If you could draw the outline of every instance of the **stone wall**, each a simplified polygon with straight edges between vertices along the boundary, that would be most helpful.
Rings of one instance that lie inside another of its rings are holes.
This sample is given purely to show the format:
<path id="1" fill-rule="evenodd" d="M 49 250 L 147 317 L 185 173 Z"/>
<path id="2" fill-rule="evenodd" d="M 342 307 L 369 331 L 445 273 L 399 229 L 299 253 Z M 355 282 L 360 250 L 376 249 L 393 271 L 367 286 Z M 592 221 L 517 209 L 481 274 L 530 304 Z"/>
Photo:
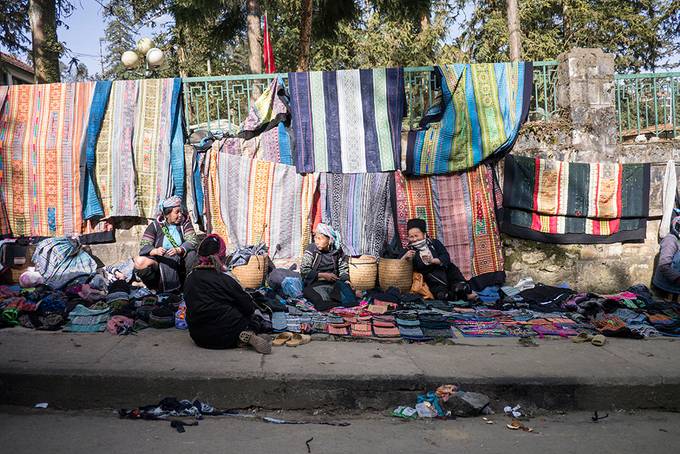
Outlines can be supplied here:
<path id="1" fill-rule="evenodd" d="M 559 56 L 558 81 L 558 112 L 551 121 L 526 123 L 512 152 L 516 154 L 569 161 L 590 162 L 604 161 L 653 163 L 650 205 L 652 219 L 648 224 L 647 241 L 638 244 L 586 245 L 552 245 L 503 236 L 508 281 L 512 283 L 523 277 L 530 276 L 535 280 L 550 284 L 565 282 L 578 289 L 603 292 L 619 290 L 635 283 L 650 283 L 658 248 L 657 234 L 661 210 L 661 185 L 666 161 L 670 158 L 680 162 L 680 141 L 652 141 L 641 144 L 619 144 L 616 120 L 614 81 L 614 58 L 598 49 L 576 49 Z M 117 226 L 117 243 L 110 245 L 92 245 L 92 252 L 103 262 L 109 264 L 128 258 L 137 252 L 144 226 L 128 220 Z"/>

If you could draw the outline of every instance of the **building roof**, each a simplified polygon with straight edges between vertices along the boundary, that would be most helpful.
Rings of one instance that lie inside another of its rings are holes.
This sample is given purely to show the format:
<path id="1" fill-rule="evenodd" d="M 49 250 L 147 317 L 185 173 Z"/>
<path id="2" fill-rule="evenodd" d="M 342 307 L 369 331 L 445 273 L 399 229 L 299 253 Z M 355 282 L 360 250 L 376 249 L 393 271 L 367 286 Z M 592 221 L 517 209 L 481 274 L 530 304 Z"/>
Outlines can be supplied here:
<path id="1" fill-rule="evenodd" d="M 0 61 L 4 62 L 30 74 L 34 74 L 34 70 L 32 66 L 22 61 L 11 55 L 6 53 L 0 52 Z"/>

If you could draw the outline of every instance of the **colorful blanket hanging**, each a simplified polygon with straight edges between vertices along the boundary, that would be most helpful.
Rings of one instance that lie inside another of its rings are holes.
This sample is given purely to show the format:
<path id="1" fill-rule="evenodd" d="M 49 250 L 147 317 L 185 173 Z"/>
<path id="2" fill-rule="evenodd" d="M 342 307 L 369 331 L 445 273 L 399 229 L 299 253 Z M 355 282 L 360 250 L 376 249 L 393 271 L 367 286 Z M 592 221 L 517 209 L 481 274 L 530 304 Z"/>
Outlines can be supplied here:
<path id="1" fill-rule="evenodd" d="M 644 240 L 646 236 L 646 224 L 649 213 L 650 164 L 588 163 L 572 163 L 508 155 L 505 160 L 503 200 L 504 210 L 502 231 L 511 235 L 542 242 L 567 244 L 572 243 L 589 244 Z"/>
<path id="2" fill-rule="evenodd" d="M 441 81 L 442 94 L 439 103 L 429 110 L 421 122 L 421 129 L 408 132 L 405 173 L 413 175 L 426 175 L 465 171 L 474 167 L 492 155 L 499 155 L 510 150 L 518 136 L 519 130 L 528 115 L 533 79 L 533 63 L 509 63 L 479 64 L 459 64 L 436 67 L 436 72 Z"/>
<path id="3" fill-rule="evenodd" d="M 34 85 L 16 85 L 9 87 L 4 107 L 0 116 L 0 201 L 4 206 L 2 216 L 7 220 L 1 233 L 17 236 L 60 236 L 81 234 L 83 228 L 80 183 L 81 149 L 88 120 L 90 106 L 95 82 Z"/>
<path id="4" fill-rule="evenodd" d="M 231 245 L 240 247 L 257 244 L 263 242 L 269 247 L 270 255 L 282 259 L 299 257 L 311 238 L 311 213 L 313 197 L 317 187 L 317 175 L 311 174 L 304 176 L 297 174 L 294 167 L 225 153 L 214 148 L 209 151 L 206 203 L 209 215 L 209 230 L 224 236 Z"/>
<path id="5" fill-rule="evenodd" d="M 405 112 L 405 98 L 403 69 L 398 68 L 359 70 L 344 70 L 332 72 L 311 72 L 289 73 L 288 79 L 290 92 L 293 127 L 295 134 L 296 167 L 299 173 L 323 172 L 340 173 L 360 173 L 398 170 L 401 156 L 401 125 Z"/>
<path id="6" fill-rule="evenodd" d="M 94 179 L 103 207 L 101 214 L 95 211 L 89 212 L 89 216 L 136 216 L 150 218 L 155 217 L 159 200 L 171 195 L 184 196 L 184 158 L 181 95 L 181 79 L 147 79 L 149 80 L 114 81 L 95 149 L 89 151 L 88 160 L 94 160 Z"/>
<path id="7" fill-rule="evenodd" d="M 322 220 L 340 232 L 345 253 L 352 256 L 367 255 L 380 256 L 388 240 L 388 232 L 393 214 L 390 198 L 389 184 L 391 173 L 341 174 L 335 174 L 325 173 L 320 175 L 320 197 Z"/>
<path id="8" fill-rule="evenodd" d="M 407 245 L 406 221 L 412 218 L 420 218 L 426 221 L 429 236 L 440 240 L 447 249 L 452 260 L 475 289 L 479 289 L 504 282 L 505 278 L 503 257 L 499 233 L 495 214 L 499 199 L 499 193 L 495 192 L 492 171 L 487 166 L 482 165 L 466 173 L 442 176 L 422 177 L 406 177 L 400 171 L 395 174 L 395 190 L 397 231 L 403 247 Z M 496 193 L 496 202 L 492 195 Z"/>

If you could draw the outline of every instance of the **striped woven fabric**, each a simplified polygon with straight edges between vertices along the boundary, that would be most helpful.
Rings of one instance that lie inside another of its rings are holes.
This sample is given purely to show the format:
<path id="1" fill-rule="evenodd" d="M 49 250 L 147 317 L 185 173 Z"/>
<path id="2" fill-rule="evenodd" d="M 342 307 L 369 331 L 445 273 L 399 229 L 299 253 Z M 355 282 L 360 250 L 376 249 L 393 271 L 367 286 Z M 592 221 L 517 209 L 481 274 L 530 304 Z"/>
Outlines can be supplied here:
<path id="1" fill-rule="evenodd" d="M 493 175 L 491 169 L 483 165 L 465 173 L 452 175 L 424 177 L 406 177 L 400 172 L 396 172 L 395 191 L 397 232 L 403 246 L 408 243 L 406 225 L 408 219 L 421 218 L 427 222 L 428 235 L 441 241 L 447 249 L 452 260 L 475 289 L 479 289 L 504 282 L 505 278 L 503 257 L 495 212 Z"/>
<path id="2" fill-rule="evenodd" d="M 364 255 L 380 256 L 387 242 L 390 223 L 393 216 L 389 187 L 391 173 L 344 174 L 333 174 L 325 173 L 320 175 L 320 197 L 322 221 L 340 232 L 345 253 L 352 256 Z"/>
<path id="3" fill-rule="evenodd" d="M 288 77 L 290 94 L 293 126 L 295 133 L 296 166 L 299 173 L 323 172 L 340 173 L 360 173 L 398 170 L 401 156 L 401 123 L 404 116 L 405 100 L 403 69 L 399 68 L 377 69 L 290 73 Z"/>
<path id="4" fill-rule="evenodd" d="M 420 175 L 443 174 L 471 169 L 489 157 L 507 152 L 513 145 L 518 136 L 519 130 L 528 115 L 533 76 L 533 65 L 529 63 L 509 63 L 477 64 L 459 64 L 436 67 L 437 74 L 441 77 L 442 94 L 440 103 L 432 107 L 421 121 L 421 129 L 409 132 L 405 168 L 407 174 Z"/>
<path id="5" fill-rule="evenodd" d="M 8 221 L 2 229 L 6 235 L 8 226 L 14 236 L 50 236 L 79 235 L 82 230 L 82 210 L 80 194 L 80 182 L 81 148 L 83 144 L 94 86 L 93 82 L 38 85 L 14 85 L 9 88 L 0 118 L 0 199 L 4 203 L 3 215 Z"/>
<path id="6" fill-rule="evenodd" d="M 644 240 L 646 235 L 646 221 L 649 214 L 650 164 L 588 163 L 574 163 L 508 155 L 505 160 L 504 187 L 504 213 L 502 230 L 510 235 L 551 243 L 606 243 Z"/>
<path id="7" fill-rule="evenodd" d="M 102 202 L 104 216 L 138 216 L 151 218 L 155 216 L 159 200 L 173 194 L 183 197 L 184 185 L 184 164 L 183 131 L 181 118 L 182 108 L 180 101 L 181 79 L 147 79 L 149 80 L 114 81 L 96 146 L 95 183 Z"/>
<path id="8" fill-rule="evenodd" d="M 276 258 L 286 259 L 299 257 L 310 240 L 311 234 L 311 211 L 314 194 L 317 188 L 317 175 L 311 174 L 303 176 L 296 173 L 296 167 L 219 152 L 214 148 L 209 151 L 207 195 L 206 200 L 210 220 L 209 229 L 213 232 L 223 235 L 231 245 L 239 247 L 257 244 L 263 241 L 270 249 L 270 256 L 274 254 L 280 244 L 280 249 L 276 254 Z"/>

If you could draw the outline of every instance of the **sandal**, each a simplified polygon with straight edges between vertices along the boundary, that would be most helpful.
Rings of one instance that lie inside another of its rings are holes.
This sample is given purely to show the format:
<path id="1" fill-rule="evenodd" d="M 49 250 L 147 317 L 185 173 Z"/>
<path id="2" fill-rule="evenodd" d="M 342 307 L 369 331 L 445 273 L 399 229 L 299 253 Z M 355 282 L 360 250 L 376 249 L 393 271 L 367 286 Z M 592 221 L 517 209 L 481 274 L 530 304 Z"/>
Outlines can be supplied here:
<path id="1" fill-rule="evenodd" d="M 600 334 L 594 336 L 591 341 L 592 345 L 600 347 L 604 345 L 606 343 L 606 339 L 604 335 Z"/>
<path id="2" fill-rule="evenodd" d="M 252 347 L 259 353 L 264 354 L 271 354 L 271 343 L 265 339 L 259 336 L 253 331 L 244 331 L 239 334 L 239 339 L 242 344 L 248 345 Z"/>
<path id="3" fill-rule="evenodd" d="M 577 343 L 591 342 L 593 340 L 593 336 L 592 336 L 588 333 L 584 332 L 580 332 L 576 337 L 572 338 L 572 342 Z"/>
<path id="4" fill-rule="evenodd" d="M 310 342 L 311 342 L 311 336 L 309 335 L 303 334 L 299 334 L 295 333 L 297 334 L 293 334 L 292 338 L 285 343 L 286 346 L 291 347 L 295 347 L 306 344 Z"/>
<path id="5" fill-rule="evenodd" d="M 293 333 L 289 332 L 283 332 L 276 336 L 272 342 L 272 345 L 277 347 L 279 346 L 283 346 L 288 341 L 292 339 L 293 337 Z"/>

